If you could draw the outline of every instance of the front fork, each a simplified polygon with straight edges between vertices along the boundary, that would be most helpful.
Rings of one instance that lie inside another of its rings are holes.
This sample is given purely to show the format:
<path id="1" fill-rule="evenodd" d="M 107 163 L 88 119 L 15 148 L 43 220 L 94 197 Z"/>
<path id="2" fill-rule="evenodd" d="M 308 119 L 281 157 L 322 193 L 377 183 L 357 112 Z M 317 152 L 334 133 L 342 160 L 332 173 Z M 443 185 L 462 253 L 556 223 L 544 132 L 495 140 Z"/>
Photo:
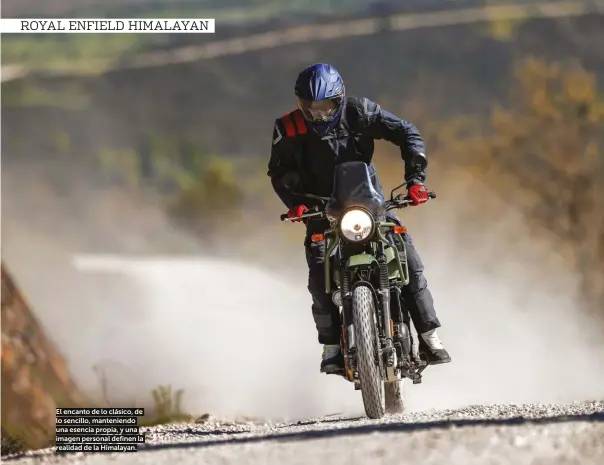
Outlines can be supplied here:
<path id="1" fill-rule="evenodd" d="M 396 233 L 402 247 L 401 251 L 387 239 L 383 232 L 378 228 L 377 235 L 380 240 L 377 244 L 377 255 L 379 266 L 379 293 L 381 302 L 382 316 L 384 332 L 383 351 L 385 357 L 387 381 L 394 381 L 398 379 L 397 368 L 400 364 L 397 355 L 401 356 L 404 365 L 406 358 L 405 345 L 407 345 L 409 332 L 403 321 L 403 315 L 400 296 L 400 286 L 390 287 L 389 271 L 386 254 L 386 249 L 391 247 L 399 273 L 402 286 L 409 284 L 409 278 L 405 247 L 402 237 Z M 384 224 L 385 228 L 395 226 L 394 224 Z M 392 301 L 396 307 L 391 308 Z M 394 318 L 397 322 L 396 327 Z"/>
<path id="2" fill-rule="evenodd" d="M 391 316 L 391 310 L 390 306 L 391 300 L 388 268 L 384 242 L 381 241 L 377 243 L 377 256 L 379 268 L 379 290 L 377 291 L 381 306 L 382 325 L 384 333 L 384 337 L 382 353 L 384 355 L 387 374 L 388 379 L 397 376 L 394 374 L 396 363 L 396 354 L 393 343 L 394 329 L 394 325 Z"/>
<path id="3" fill-rule="evenodd" d="M 351 296 L 350 277 L 343 260 L 340 260 L 340 294 L 342 310 L 341 318 L 342 322 L 341 349 L 344 360 L 345 368 L 345 376 L 349 381 L 353 381 L 355 377 L 355 367 L 351 365 L 352 360 L 349 356 L 349 348 L 354 348 L 354 334 L 353 327 L 346 322 L 352 321 Z M 340 239 L 339 230 L 336 228 L 324 231 L 325 249 L 324 271 L 325 281 L 325 291 L 328 295 L 332 293 L 331 284 L 332 279 L 331 266 L 331 256 L 338 244 Z"/>
<path id="4" fill-rule="evenodd" d="M 382 320 L 380 326 L 384 329 L 378 334 L 380 341 L 380 350 L 377 357 L 383 356 L 387 380 L 393 381 L 398 379 L 396 372 L 397 366 L 397 348 L 394 341 L 395 337 L 400 335 L 403 330 L 400 325 L 402 321 L 402 309 L 400 303 L 400 289 L 396 288 L 390 289 L 388 269 L 384 243 L 378 243 L 377 253 L 379 270 L 379 286 L 376 292 L 378 300 L 378 315 Z M 346 377 L 349 381 L 353 381 L 355 377 L 354 355 L 354 329 L 352 323 L 352 315 L 351 300 L 352 296 L 349 270 L 343 265 L 340 269 L 340 290 L 342 298 L 342 350 L 344 357 Z M 392 298 L 396 298 L 395 309 L 397 323 L 396 328 L 391 311 L 391 302 Z M 395 296 L 392 292 L 398 292 Z"/>
<path id="5" fill-rule="evenodd" d="M 346 268 L 345 264 L 341 260 L 340 273 L 340 288 L 342 303 L 342 352 L 344 359 L 345 371 L 345 375 L 348 381 L 354 381 L 356 368 L 353 359 L 350 355 L 354 350 L 355 340 L 354 329 L 352 323 L 352 292 L 350 278 L 350 274 Z"/>
<path id="6" fill-rule="evenodd" d="M 395 373 L 397 362 L 397 352 L 393 340 L 397 336 L 401 335 L 403 341 L 409 341 L 409 333 L 401 334 L 404 326 L 400 304 L 400 295 L 397 295 L 395 300 L 398 304 L 395 310 L 399 324 L 396 329 L 392 318 L 391 305 L 392 298 L 389 279 L 389 273 L 386 252 L 387 247 L 393 248 L 395 259 L 403 285 L 408 284 L 409 279 L 405 253 L 400 254 L 398 249 L 388 241 L 378 226 L 377 231 L 378 240 L 376 253 L 379 269 L 379 287 L 377 293 L 381 309 L 382 325 L 384 338 L 381 352 L 385 357 L 388 380 L 392 381 L 398 379 Z M 351 382 L 354 378 L 354 367 L 349 353 L 354 351 L 354 335 L 353 326 L 347 322 L 352 322 L 352 311 L 351 304 L 352 290 L 349 271 L 346 269 L 344 261 L 340 259 L 340 287 L 342 306 L 342 351 L 344 356 L 346 376 Z M 339 242 L 339 232 L 337 228 L 324 232 L 326 242 L 324 267 L 325 275 L 325 287 L 326 293 L 331 294 L 331 275 L 330 258 Z M 381 227 L 391 227 L 395 224 L 385 223 Z M 402 347 L 402 354 L 410 353 Z M 398 235 L 403 247 L 402 237 Z M 400 293 L 399 289 L 395 290 Z"/>

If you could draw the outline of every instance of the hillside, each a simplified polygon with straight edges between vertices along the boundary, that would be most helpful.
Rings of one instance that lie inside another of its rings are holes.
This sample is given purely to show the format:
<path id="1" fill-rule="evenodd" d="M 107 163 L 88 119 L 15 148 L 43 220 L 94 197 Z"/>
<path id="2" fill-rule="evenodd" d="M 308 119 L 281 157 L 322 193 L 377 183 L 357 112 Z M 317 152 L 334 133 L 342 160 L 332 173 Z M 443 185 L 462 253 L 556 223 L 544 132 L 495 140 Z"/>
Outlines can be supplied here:
<path id="1" fill-rule="evenodd" d="M 368 2 L 357 0 L 297 0 L 285 2 L 277 0 L 231 1 L 152 0 L 110 1 L 87 0 L 83 1 L 13 2 L 3 2 L 3 16 L 78 18 L 216 18 L 216 34 L 156 34 L 134 35 L 128 34 L 46 35 L 42 38 L 36 34 L 6 35 L 2 42 L 3 68 L 2 81 L 9 79 L 16 67 L 20 69 L 24 66 L 31 70 L 95 72 L 128 63 L 133 57 L 163 49 L 171 50 L 179 46 L 201 46 L 238 37 L 248 37 L 252 34 L 298 26 L 326 26 L 320 34 L 329 33 L 335 20 L 349 21 L 353 19 L 365 20 L 371 18 L 380 20 L 388 18 L 396 21 L 396 16 L 443 11 L 446 17 L 457 12 L 478 9 L 487 21 L 501 16 L 500 10 L 515 17 L 519 8 L 531 16 L 567 17 L 581 10 L 590 11 L 602 6 L 595 0 L 494 0 L 411 0 L 403 2 L 396 0 L 376 0 Z M 402 21 L 416 22 L 416 19 L 406 18 Z"/>
<path id="2" fill-rule="evenodd" d="M 3 17 L 91 17 L 91 13 L 104 13 L 103 17 L 137 17 L 141 14 L 163 18 L 166 13 L 175 13 L 187 18 L 189 13 L 218 13 L 220 20 L 228 20 L 228 13 L 239 12 L 240 21 L 252 20 L 274 16 L 310 14 L 314 15 L 326 12 L 348 12 L 356 10 L 383 11 L 399 10 L 403 8 L 415 11 L 428 8 L 454 8 L 458 6 L 472 6 L 496 3 L 526 3 L 528 0 L 456 0 L 452 2 L 448 0 L 408 0 L 403 3 L 398 0 L 337 0 L 333 1 L 311 0 L 291 0 L 287 2 L 280 0 L 48 0 L 42 3 L 37 0 L 3 0 Z"/>
<path id="3" fill-rule="evenodd" d="M 10 157 L 56 152 L 58 135 L 68 138 L 70 150 L 80 153 L 95 154 L 104 149 L 138 147 L 148 132 L 159 131 L 173 138 L 190 137 L 209 151 L 217 153 L 266 154 L 273 119 L 293 107 L 293 84 L 297 71 L 312 61 L 328 61 L 336 64 L 345 77 L 349 93 L 366 95 L 410 119 L 409 108 L 421 106 L 423 113 L 443 119 L 456 114 L 474 114 L 483 112 L 495 102 L 505 101 L 514 62 L 525 55 L 536 55 L 548 59 L 577 62 L 600 77 L 604 75 L 604 56 L 594 52 L 591 44 L 604 43 L 604 15 L 592 15 L 583 18 L 530 20 L 517 26 L 513 42 L 494 34 L 492 25 L 482 24 L 379 33 L 372 36 L 286 46 L 276 49 L 149 69 L 116 71 L 99 76 L 68 78 L 33 78 L 3 83 L 2 130 L 11 136 L 3 138 L 2 149 Z"/>
<path id="4" fill-rule="evenodd" d="M 598 205 L 582 202 L 573 189 L 581 183 L 577 172 L 590 176 L 594 199 L 600 199 L 601 168 L 588 162 L 583 153 L 597 154 L 602 141 L 598 90 L 604 83 L 604 55 L 592 44 L 604 43 L 604 14 L 577 18 L 537 19 L 515 24 L 501 22 L 381 32 L 371 36 L 318 41 L 159 67 L 120 70 L 96 76 L 60 78 L 35 77 L 3 83 L 3 181 L 19 195 L 5 207 L 5 222 L 19 222 L 16 232 L 33 227 L 51 242 L 62 241 L 79 250 L 142 250 L 138 235 L 152 236 L 153 250 L 170 250 L 183 242 L 170 236 L 162 215 L 168 213 L 205 246 L 212 248 L 215 237 L 238 231 L 217 221 L 220 214 L 236 225 L 243 201 L 251 230 L 264 231 L 263 219 L 272 218 L 281 206 L 272 194 L 265 173 L 273 119 L 294 107 L 293 84 L 297 72 L 311 61 L 332 61 L 344 75 L 349 93 L 374 98 L 392 111 L 417 123 L 428 142 L 433 178 L 448 179 L 450 169 L 473 169 L 476 176 L 501 195 L 512 189 L 531 192 L 514 200 L 536 231 L 534 238 L 552 234 L 564 243 L 564 253 L 571 266 L 598 277 L 599 232 L 588 224 L 599 224 Z M 527 56 L 541 57 L 547 65 L 529 66 L 519 78 L 516 66 Z M 579 206 L 589 240 L 584 240 L 578 228 L 567 228 L 576 221 Z M 138 199 L 152 191 L 150 202 L 161 211 L 141 209 Z M 590 295 L 600 292 L 591 277 L 583 282 Z M 513 107 L 502 125 L 499 104 Z M 550 106 L 559 106 L 557 121 L 551 121 Z M 475 220 L 482 224 L 492 221 L 478 211 Z M 539 184 L 528 169 L 543 173 Z M 392 172 L 396 182 L 400 175 L 398 161 Z M 590 74 L 572 73 L 577 64 Z M 577 98 L 590 102 L 575 109 Z M 218 164 L 209 158 L 211 153 L 221 156 Z M 560 85 L 567 88 L 560 97 L 556 92 Z M 556 60 L 567 72 L 560 75 Z M 566 134 L 569 140 L 551 143 Z M 235 176 L 230 171 L 229 160 L 235 166 Z M 46 214 L 22 215 L 33 210 Z M 252 241 L 241 245 L 253 250 Z M 544 77 L 559 76 L 552 83 Z M 69 222 L 57 220 L 67 214 Z"/>
<path id="5" fill-rule="evenodd" d="M 55 410 L 57 406 L 66 407 L 84 405 L 86 401 L 72 380 L 63 357 L 57 350 L 53 342 L 49 339 L 14 282 L 3 262 L 2 267 L 2 442 L 2 455 L 19 450 L 21 446 L 28 448 L 39 448 L 47 446 L 54 442 Z"/>

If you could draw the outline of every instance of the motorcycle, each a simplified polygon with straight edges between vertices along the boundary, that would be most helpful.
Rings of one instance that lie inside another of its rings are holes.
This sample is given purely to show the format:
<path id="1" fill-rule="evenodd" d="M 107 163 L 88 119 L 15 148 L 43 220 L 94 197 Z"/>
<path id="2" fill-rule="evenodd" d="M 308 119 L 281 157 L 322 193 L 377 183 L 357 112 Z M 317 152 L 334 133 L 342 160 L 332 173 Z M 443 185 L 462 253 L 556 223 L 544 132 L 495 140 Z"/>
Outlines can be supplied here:
<path id="1" fill-rule="evenodd" d="M 421 383 L 422 373 L 427 366 L 426 360 L 417 352 L 417 342 L 411 331 L 409 313 L 405 309 L 401 290 L 409 281 L 405 244 L 402 238 L 407 229 L 386 213 L 409 206 L 413 201 L 395 192 L 405 186 L 406 182 L 394 188 L 388 201 L 374 189 L 367 164 L 361 161 L 340 163 L 335 168 L 333 193 L 330 198 L 301 194 L 320 203 L 300 217 L 288 218 L 287 214 L 281 215 L 281 221 L 324 219 L 329 220 L 329 228 L 322 233 L 311 235 L 312 243 L 325 243 L 325 291 L 339 309 L 342 330 L 340 345 L 344 360 L 344 370 L 339 374 L 361 391 L 366 415 L 373 420 L 381 418 L 387 413 L 400 413 L 404 410 L 403 381 L 407 378 L 415 384 Z M 435 192 L 428 192 L 429 200 L 436 197 Z"/>

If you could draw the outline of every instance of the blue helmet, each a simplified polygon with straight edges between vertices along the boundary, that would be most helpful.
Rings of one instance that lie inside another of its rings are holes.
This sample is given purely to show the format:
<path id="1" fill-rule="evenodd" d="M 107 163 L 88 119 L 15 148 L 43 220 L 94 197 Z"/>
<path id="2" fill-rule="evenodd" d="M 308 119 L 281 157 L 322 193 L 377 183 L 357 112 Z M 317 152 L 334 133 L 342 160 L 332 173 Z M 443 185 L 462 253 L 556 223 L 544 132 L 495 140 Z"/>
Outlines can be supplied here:
<path id="1" fill-rule="evenodd" d="M 343 80 L 337 70 L 329 64 L 320 63 L 309 66 L 299 74 L 295 84 L 295 91 L 298 107 L 313 130 L 322 137 L 338 125 L 345 105 L 345 88 Z"/>

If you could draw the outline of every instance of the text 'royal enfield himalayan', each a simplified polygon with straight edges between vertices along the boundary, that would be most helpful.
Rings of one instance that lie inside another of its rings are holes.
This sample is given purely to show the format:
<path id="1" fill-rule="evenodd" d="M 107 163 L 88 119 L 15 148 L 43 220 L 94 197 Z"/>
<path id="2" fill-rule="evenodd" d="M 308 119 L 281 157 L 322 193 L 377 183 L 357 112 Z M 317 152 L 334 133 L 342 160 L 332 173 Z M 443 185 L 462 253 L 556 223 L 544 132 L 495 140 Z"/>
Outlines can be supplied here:
<path id="1" fill-rule="evenodd" d="M 339 307 L 342 326 L 341 348 L 346 366 L 342 374 L 348 381 L 353 382 L 356 390 L 361 390 L 365 411 L 368 417 L 374 419 L 382 418 L 385 413 L 401 413 L 404 408 L 402 385 L 405 378 L 411 379 L 414 384 L 421 383 L 421 374 L 428 364 L 419 356 L 410 327 L 410 319 L 401 295 L 401 288 L 409 283 L 405 244 L 401 236 L 407 230 L 386 215 L 388 211 L 409 206 L 413 202 L 400 194 L 395 197 L 393 193 L 408 183 L 404 183 L 392 190 L 390 201 L 386 201 L 373 187 L 367 164 L 361 161 L 341 163 L 335 169 L 333 194 L 329 199 L 306 194 L 310 198 L 318 200 L 322 205 L 299 217 L 293 218 L 281 215 L 282 222 L 303 218 L 328 218 L 331 227 L 322 234 L 314 234 L 311 239 L 314 243 L 325 242 L 325 287 L 325 292 L 332 295 L 333 302 Z M 435 193 L 429 192 L 429 198 L 436 198 Z"/>

